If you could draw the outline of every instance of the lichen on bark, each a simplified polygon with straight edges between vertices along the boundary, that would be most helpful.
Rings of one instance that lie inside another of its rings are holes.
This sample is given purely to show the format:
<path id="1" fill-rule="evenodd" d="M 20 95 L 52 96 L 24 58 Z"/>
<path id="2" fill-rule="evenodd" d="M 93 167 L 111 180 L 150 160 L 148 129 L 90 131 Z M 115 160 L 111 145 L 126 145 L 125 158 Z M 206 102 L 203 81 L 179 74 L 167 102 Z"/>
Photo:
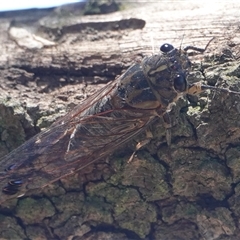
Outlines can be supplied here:
<path id="1" fill-rule="evenodd" d="M 86 171 L 61 180 L 45 189 L 30 196 L 8 202 L 0 207 L 0 238 L 7 239 L 176 239 L 239 239 L 239 197 L 240 123 L 239 119 L 240 106 L 239 95 L 211 92 L 205 92 L 197 98 L 187 97 L 178 101 L 171 114 L 172 124 L 172 145 L 167 147 L 163 123 L 161 119 L 151 127 L 154 137 L 148 145 L 140 150 L 132 161 L 127 163 L 137 142 L 146 137 L 142 134 L 108 158 L 93 165 Z M 93 93 L 97 87 L 101 88 L 106 83 L 122 73 L 136 59 L 152 53 L 151 38 L 154 48 L 161 41 L 173 42 L 177 48 L 181 44 L 182 33 L 186 33 L 183 42 L 204 45 L 212 35 L 205 29 L 220 29 L 221 34 L 209 47 L 210 49 L 200 65 L 199 55 L 189 57 L 195 62 L 189 81 L 204 81 L 211 85 L 229 88 L 236 91 L 240 90 L 239 80 L 240 76 L 238 38 L 235 22 L 239 15 L 234 12 L 219 17 L 220 13 L 216 11 L 212 17 L 227 22 L 226 16 L 231 15 L 234 20 L 221 31 L 223 24 L 216 26 L 211 21 L 204 25 L 207 19 L 193 9 L 201 9 L 205 6 L 189 9 L 189 3 L 179 10 L 170 5 L 160 3 L 140 6 L 140 10 L 127 9 L 114 15 L 103 15 L 95 17 L 80 17 L 82 22 L 78 22 L 79 15 L 63 26 L 36 26 L 34 33 L 30 32 L 27 21 L 15 23 L 13 28 L 25 28 L 33 39 L 37 35 L 57 43 L 40 49 L 24 49 L 8 38 L 8 30 L 14 24 L 8 19 L 4 17 L 1 25 L 3 45 L 3 53 L 0 58 L 1 68 L 0 76 L 2 92 L 0 106 L 0 131 L 1 135 L 0 150 L 2 156 L 38 132 L 47 127 L 57 118 L 63 115 L 71 108 Z M 199 23 L 203 24 L 203 28 L 184 29 L 182 14 L 183 9 L 186 14 L 186 22 L 194 27 Z M 232 8 L 229 3 L 224 9 L 231 11 L 238 8 Z M 100 19 L 103 23 L 101 30 L 97 30 Z M 164 14 L 171 15 L 176 17 L 165 19 Z M 119 22 L 119 13 L 125 21 Z M 139 11 L 144 18 L 139 20 Z M 44 16 L 41 23 L 47 22 Z M 207 31 L 206 36 L 202 31 Z M 181 29 L 180 33 L 175 29 Z M 235 37 L 231 38 L 233 32 Z"/>

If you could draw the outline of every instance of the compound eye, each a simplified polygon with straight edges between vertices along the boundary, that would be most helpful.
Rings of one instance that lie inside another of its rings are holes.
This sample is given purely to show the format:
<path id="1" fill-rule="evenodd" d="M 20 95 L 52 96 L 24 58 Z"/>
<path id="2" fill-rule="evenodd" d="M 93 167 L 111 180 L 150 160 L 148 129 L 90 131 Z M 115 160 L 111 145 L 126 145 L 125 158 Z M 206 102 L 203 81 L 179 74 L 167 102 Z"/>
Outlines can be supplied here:
<path id="1" fill-rule="evenodd" d="M 167 53 L 174 49 L 173 45 L 167 43 L 163 44 L 160 48 L 160 51 L 164 52 L 162 53 Z"/>
<path id="2" fill-rule="evenodd" d="M 175 90 L 179 92 L 183 92 L 185 91 L 187 87 L 187 83 L 184 75 L 183 74 L 179 75 L 181 74 L 177 75 L 174 79 L 174 86 Z"/>

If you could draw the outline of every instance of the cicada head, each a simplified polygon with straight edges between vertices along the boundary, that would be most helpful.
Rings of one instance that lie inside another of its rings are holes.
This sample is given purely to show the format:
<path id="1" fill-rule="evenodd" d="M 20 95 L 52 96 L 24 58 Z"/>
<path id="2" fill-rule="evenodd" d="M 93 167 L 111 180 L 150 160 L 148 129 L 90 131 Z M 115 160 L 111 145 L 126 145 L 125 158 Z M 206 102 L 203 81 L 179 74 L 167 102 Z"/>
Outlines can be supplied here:
<path id="1" fill-rule="evenodd" d="M 143 71 L 148 82 L 154 94 L 158 100 L 162 105 L 166 107 L 170 104 L 177 101 L 179 97 L 180 97 L 186 92 L 188 88 L 187 77 L 191 64 L 185 52 L 175 48 L 170 44 L 165 43 L 160 48 L 160 53 L 154 55 L 150 57 L 143 59 L 142 66 Z"/>

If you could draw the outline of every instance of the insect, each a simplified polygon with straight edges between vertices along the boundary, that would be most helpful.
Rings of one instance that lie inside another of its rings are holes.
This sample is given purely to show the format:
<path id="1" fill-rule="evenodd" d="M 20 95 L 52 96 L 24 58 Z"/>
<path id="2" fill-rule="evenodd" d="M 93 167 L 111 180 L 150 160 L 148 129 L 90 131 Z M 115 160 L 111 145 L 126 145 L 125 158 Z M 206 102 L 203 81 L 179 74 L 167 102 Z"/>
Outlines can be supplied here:
<path id="1" fill-rule="evenodd" d="M 115 150 L 145 130 L 151 124 L 160 117 L 163 117 L 167 129 L 172 125 L 168 113 L 174 104 L 181 97 L 186 94 L 190 94 L 194 95 L 208 89 L 229 93 L 239 93 L 223 88 L 217 88 L 199 83 L 188 83 L 187 78 L 191 64 L 187 54 L 187 50 L 191 49 L 202 52 L 205 50 L 189 46 L 182 50 L 174 48 L 171 44 L 163 44 L 160 48 L 160 52 L 151 56 L 144 58 L 141 62 L 137 62 L 130 67 L 125 73 L 102 89 L 98 91 L 69 113 L 59 120 L 54 123 L 51 127 L 35 136 L 1 160 L 0 171 L 0 204 L 9 199 L 18 197 L 29 194 L 36 189 L 41 189 L 50 184 L 60 179 L 77 172 L 96 161 L 101 159 L 109 155 Z M 167 131 L 167 141 L 170 141 L 170 132 Z"/>

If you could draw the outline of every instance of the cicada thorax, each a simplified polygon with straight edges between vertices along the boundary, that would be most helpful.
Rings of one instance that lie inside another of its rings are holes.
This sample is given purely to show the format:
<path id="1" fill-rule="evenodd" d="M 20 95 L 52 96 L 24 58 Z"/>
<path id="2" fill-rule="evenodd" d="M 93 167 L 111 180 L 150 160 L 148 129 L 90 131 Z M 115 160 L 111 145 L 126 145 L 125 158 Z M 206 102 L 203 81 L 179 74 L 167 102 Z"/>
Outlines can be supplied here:
<path id="1" fill-rule="evenodd" d="M 186 78 L 190 67 L 190 62 L 186 55 L 180 50 L 175 49 L 171 44 L 163 44 L 159 53 L 149 57 L 145 57 L 141 62 L 136 63 L 127 70 L 119 79 L 119 83 L 116 95 L 120 97 L 128 106 L 138 109 L 167 109 L 171 103 L 176 102 L 179 97 L 183 95 L 187 88 L 187 82 Z"/>
<path id="2" fill-rule="evenodd" d="M 120 98 L 125 106 L 123 107 L 129 107 L 133 109 L 142 110 L 148 110 L 155 109 L 161 106 L 161 104 L 156 97 L 148 83 L 148 82 L 143 72 L 142 65 L 138 63 L 137 63 L 132 66 L 119 78 L 119 82 L 117 92 L 115 95 Z"/>
<path id="3" fill-rule="evenodd" d="M 143 59 L 142 64 L 142 68 L 147 80 L 149 85 L 157 99 L 163 106 L 167 106 L 172 103 L 177 101 L 187 90 L 187 76 L 191 65 L 189 60 L 186 54 L 182 51 L 175 48 L 169 44 L 163 44 L 160 49 L 160 53 Z"/>

